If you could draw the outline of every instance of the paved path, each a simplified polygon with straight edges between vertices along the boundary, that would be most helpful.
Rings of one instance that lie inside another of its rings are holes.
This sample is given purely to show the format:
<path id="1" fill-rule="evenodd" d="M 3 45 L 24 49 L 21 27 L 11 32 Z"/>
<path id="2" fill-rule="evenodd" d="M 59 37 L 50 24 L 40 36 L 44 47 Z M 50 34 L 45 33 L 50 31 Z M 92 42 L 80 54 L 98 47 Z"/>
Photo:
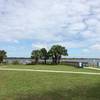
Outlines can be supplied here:
<path id="1" fill-rule="evenodd" d="M 89 75 L 87 74 L 94 75 L 100 75 L 100 73 L 86 72 L 81 72 L 67 71 L 61 71 L 47 70 L 40 70 L 26 69 L 22 69 L 8 68 L 0 68 L 1 71 L 20 71 L 33 72 L 44 72 L 49 73 L 47 72 L 52 73 L 64 73 L 68 74 L 66 73 L 71 74 L 82 74 Z"/>
<path id="2" fill-rule="evenodd" d="M 83 68 L 89 69 L 100 70 L 100 68 L 89 67 L 85 67 Z"/>

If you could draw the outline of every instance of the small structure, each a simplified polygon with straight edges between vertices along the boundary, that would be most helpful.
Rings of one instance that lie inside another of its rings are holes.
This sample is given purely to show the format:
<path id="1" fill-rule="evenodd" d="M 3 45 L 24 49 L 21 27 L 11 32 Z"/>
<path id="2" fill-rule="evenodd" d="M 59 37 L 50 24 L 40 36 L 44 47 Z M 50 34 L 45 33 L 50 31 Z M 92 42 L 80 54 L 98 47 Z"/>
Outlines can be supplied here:
<path id="1" fill-rule="evenodd" d="M 88 66 L 88 62 L 84 62 L 74 61 L 62 61 L 62 64 L 64 64 L 77 67 L 78 68 L 82 68 Z"/>
<path id="2" fill-rule="evenodd" d="M 83 68 L 88 66 L 88 62 L 79 62 L 79 68 Z"/>
<path id="3" fill-rule="evenodd" d="M 100 62 L 97 62 L 97 67 L 100 67 Z"/>

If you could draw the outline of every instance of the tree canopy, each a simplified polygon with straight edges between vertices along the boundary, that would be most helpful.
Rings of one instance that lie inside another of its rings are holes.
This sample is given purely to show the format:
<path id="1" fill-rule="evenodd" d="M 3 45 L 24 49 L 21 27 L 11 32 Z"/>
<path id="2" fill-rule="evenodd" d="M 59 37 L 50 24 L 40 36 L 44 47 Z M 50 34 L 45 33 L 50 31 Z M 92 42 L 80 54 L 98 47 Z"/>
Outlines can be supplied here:
<path id="1" fill-rule="evenodd" d="M 63 55 L 64 56 L 68 56 L 68 53 L 66 48 L 60 45 L 53 45 L 49 51 L 49 54 L 52 58 L 53 63 L 57 64 L 60 63 L 61 56 Z"/>
<path id="2" fill-rule="evenodd" d="M 44 48 L 43 48 L 39 51 L 41 51 L 41 58 L 44 59 L 44 63 L 46 64 L 46 61 L 48 57 L 48 53 L 46 49 Z"/>
<path id="3" fill-rule="evenodd" d="M 40 57 L 41 57 L 41 53 L 40 50 L 33 50 L 31 54 L 31 58 L 35 59 L 35 63 L 37 64 Z"/>
<path id="4" fill-rule="evenodd" d="M 7 54 L 5 50 L 0 50 L 0 63 L 2 63 L 4 58 L 8 57 L 7 56 L 6 54 Z"/>
<path id="5" fill-rule="evenodd" d="M 43 48 L 39 50 L 33 50 L 32 52 L 32 56 L 31 56 L 34 60 L 35 58 L 35 62 L 38 63 L 38 59 L 40 58 L 44 59 L 44 63 L 46 64 L 46 60 L 49 58 L 47 57 L 52 58 L 52 63 L 56 64 L 60 63 L 61 57 L 64 56 L 68 56 L 68 53 L 66 48 L 60 45 L 53 45 L 47 53 L 47 50 L 44 48 Z"/>

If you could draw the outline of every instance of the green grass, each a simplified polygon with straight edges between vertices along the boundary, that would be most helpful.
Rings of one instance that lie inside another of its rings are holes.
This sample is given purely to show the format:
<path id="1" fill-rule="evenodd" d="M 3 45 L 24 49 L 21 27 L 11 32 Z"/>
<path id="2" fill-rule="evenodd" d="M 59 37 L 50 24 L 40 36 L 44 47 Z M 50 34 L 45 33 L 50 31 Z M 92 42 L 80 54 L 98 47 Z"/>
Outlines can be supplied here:
<path id="1" fill-rule="evenodd" d="M 90 75 L 72 74 L 54 73 L 30 72 L 25 72 L 7 71 L 0 71 L 0 100 L 100 100 L 100 76 L 96 75 Z M 45 69 L 47 66 L 38 65 L 34 66 L 17 66 L 11 65 L 7 67 L 22 68 L 30 68 L 37 69 L 35 68 L 41 69 Z M 62 66 L 64 68 L 61 68 L 61 64 L 57 66 L 51 67 L 51 66 L 47 68 L 48 69 L 59 70 L 73 70 L 73 67 L 70 68 L 70 66 L 66 68 L 64 67 L 66 66 Z M 81 69 L 80 69 L 78 70 L 83 70 Z"/>
<path id="2" fill-rule="evenodd" d="M 5 66 L 0 66 L 0 68 L 19 68 L 24 69 L 22 68 L 27 69 L 41 70 L 50 70 L 63 71 L 75 71 L 88 72 L 99 72 L 100 74 L 100 70 L 96 70 L 81 68 L 76 68 L 72 66 L 62 65 L 3 65 Z"/>

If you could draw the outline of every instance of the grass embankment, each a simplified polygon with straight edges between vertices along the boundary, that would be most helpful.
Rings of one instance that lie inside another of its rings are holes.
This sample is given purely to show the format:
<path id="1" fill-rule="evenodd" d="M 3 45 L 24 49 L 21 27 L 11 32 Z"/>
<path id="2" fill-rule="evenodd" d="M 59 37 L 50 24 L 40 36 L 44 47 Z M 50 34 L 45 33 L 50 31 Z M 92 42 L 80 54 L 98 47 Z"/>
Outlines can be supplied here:
<path id="1" fill-rule="evenodd" d="M 29 72 L 23 72 L 25 71 L 20 72 L 16 71 L 0 71 L 0 100 L 100 100 L 100 76 L 98 75 L 91 75 L 73 74 L 55 73 Z M 6 66 L 0 66 L 3 68 L 23 68 L 44 70 L 54 70 L 79 71 L 86 71 L 95 72 L 95 70 L 80 69 L 69 66 L 63 65 L 52 66 L 48 65 L 35 65 L 31 66 L 23 65 L 10 65 Z M 100 72 L 100 71 L 96 71 L 99 72 Z"/>
<path id="2" fill-rule="evenodd" d="M 67 74 L 55 73 L 48 73 L 30 72 L 24 72 L 0 71 L 0 100 L 99 100 L 100 98 L 100 76 L 92 75 Z"/>
<path id="3" fill-rule="evenodd" d="M 100 70 L 87 69 L 83 68 L 77 68 L 72 66 L 62 65 L 3 65 L 5 66 L 0 66 L 0 68 L 13 68 L 24 69 L 28 69 L 41 70 L 48 70 L 61 71 L 69 71 L 82 72 L 95 72 L 100 73 Z"/>

